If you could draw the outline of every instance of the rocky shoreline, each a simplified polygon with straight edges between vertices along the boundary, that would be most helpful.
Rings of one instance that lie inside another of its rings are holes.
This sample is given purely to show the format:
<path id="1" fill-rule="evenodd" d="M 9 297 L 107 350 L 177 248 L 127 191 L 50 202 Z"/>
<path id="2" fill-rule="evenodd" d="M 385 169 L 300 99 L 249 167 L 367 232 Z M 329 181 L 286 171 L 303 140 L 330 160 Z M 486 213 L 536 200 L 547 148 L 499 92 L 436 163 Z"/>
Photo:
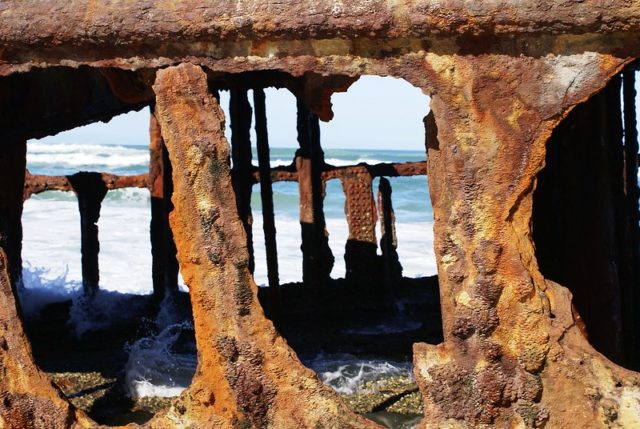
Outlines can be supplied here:
<path id="1" fill-rule="evenodd" d="M 143 296 L 128 296 L 125 303 L 129 309 L 138 309 L 125 316 L 121 313 L 118 319 L 109 319 L 97 302 L 86 311 L 91 317 L 108 320 L 104 329 L 90 330 L 79 336 L 68 323 L 74 310 L 70 301 L 47 306 L 34 318 L 26 320 L 26 326 L 36 362 L 75 406 L 102 424 L 115 425 L 146 422 L 156 413 L 169 405 L 174 398 L 156 397 L 131 398 L 125 386 L 125 370 L 131 344 L 141 338 L 159 333 L 154 316 L 158 311 L 158 304 Z M 429 310 L 429 306 L 437 305 L 433 297 L 434 289 L 417 282 L 407 286 L 403 297 L 412 303 L 403 307 L 403 316 L 410 319 L 399 320 L 393 309 L 383 310 L 358 297 L 358 291 L 352 291 L 353 299 L 345 301 L 360 303 L 354 307 L 330 305 L 297 313 L 282 314 L 276 324 L 294 350 L 307 356 L 337 353 L 361 358 L 397 362 L 410 362 L 412 344 L 416 341 L 438 341 L 438 315 Z M 423 414 L 422 401 L 417 385 L 408 372 L 404 374 L 382 372 L 370 377 L 357 388 L 341 395 L 350 409 L 364 415 L 388 428 L 403 429 L 414 427 Z M 171 312 L 181 320 L 191 320 L 190 307 L 188 294 L 176 295 Z M 292 288 L 290 309 L 303 309 L 304 305 L 296 303 L 296 289 Z M 194 341 L 188 330 L 179 340 L 183 346 Z M 404 331 L 388 331 L 389 324 L 399 322 Z"/>
<path id="2" fill-rule="evenodd" d="M 411 427 L 402 425 L 413 420 L 422 415 L 422 398 L 414 381 L 407 377 L 396 377 L 383 378 L 365 383 L 356 394 L 341 395 L 351 410 L 367 416 L 385 425 L 389 422 L 396 422 L 402 426 L 387 426 L 393 428 Z M 90 414 L 96 403 L 107 401 L 116 401 L 114 391 L 122 388 L 117 378 L 106 377 L 99 372 L 61 372 L 48 374 L 56 386 L 61 390 L 74 406 Z M 154 414 L 170 405 L 174 398 L 158 397 L 144 397 L 130 400 L 129 410 L 124 413 L 120 412 L 102 416 L 103 423 L 110 424 L 142 423 L 150 419 Z"/>

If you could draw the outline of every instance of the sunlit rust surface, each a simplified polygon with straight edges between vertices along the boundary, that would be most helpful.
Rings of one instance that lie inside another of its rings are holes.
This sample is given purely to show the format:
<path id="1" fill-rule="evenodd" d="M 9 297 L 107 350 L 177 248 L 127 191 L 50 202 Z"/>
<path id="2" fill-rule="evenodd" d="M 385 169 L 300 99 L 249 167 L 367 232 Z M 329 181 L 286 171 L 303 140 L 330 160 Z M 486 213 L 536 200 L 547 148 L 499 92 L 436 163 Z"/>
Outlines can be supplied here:
<path id="1" fill-rule="evenodd" d="M 24 198 L 26 199 L 33 195 L 48 191 L 52 191 L 73 192 L 73 186 L 68 176 L 59 176 L 33 175 L 26 171 L 25 179 Z M 148 174 L 143 174 L 131 176 L 120 176 L 108 173 L 101 173 L 100 175 L 103 182 L 108 190 L 113 190 L 133 187 L 134 188 L 147 188 Z"/>
<path id="2" fill-rule="evenodd" d="M 445 341 L 439 345 L 414 345 L 414 372 L 426 404 L 421 428 L 528 427 L 640 427 L 640 376 L 613 364 L 593 349 L 576 326 L 569 290 L 544 278 L 538 267 L 531 235 L 532 198 L 538 172 L 544 167 L 545 145 L 553 129 L 577 105 L 593 95 L 640 52 L 640 3 L 625 1 L 568 1 L 551 6 L 534 0 L 476 3 L 453 1 L 266 2 L 153 2 L 67 2 L 3 1 L 0 6 L 0 155 L 11 161 L 20 157 L 8 149 L 33 137 L 57 132 L 156 102 L 160 126 L 173 166 L 175 210 L 171 220 L 182 270 L 192 295 L 199 363 L 194 382 L 169 409 L 156 415 L 145 427 L 322 428 L 377 427 L 353 413 L 308 370 L 304 368 L 258 307 L 255 284 L 249 272 L 246 236 L 237 212 L 227 163 L 228 145 L 223 134 L 224 117 L 206 82 L 252 71 L 280 72 L 298 79 L 292 89 L 320 119 L 331 119 L 330 92 L 346 89 L 358 76 L 370 74 L 402 78 L 431 96 L 431 115 L 426 119 L 429 186 L 435 218 L 434 228 Z M 11 285 L 11 254 L 16 250 L 3 238 L 0 253 L 0 428 L 40 427 L 45 428 L 96 427 L 94 422 L 67 403 L 33 362 L 21 325 Z M 3 191 L 23 192 L 20 180 L 3 180 L 23 174 L 23 169 L 1 171 Z M 11 210 L 0 212 L 0 239 L 12 229 Z M 296 169 L 272 171 L 272 180 L 295 180 Z M 321 174 L 327 179 L 350 173 L 348 169 L 328 168 Z M 65 81 L 72 88 L 56 97 L 48 93 L 64 86 Z M 72 87 L 71 79 L 80 80 L 86 85 Z M 405 168 L 424 169 L 423 163 Z"/>

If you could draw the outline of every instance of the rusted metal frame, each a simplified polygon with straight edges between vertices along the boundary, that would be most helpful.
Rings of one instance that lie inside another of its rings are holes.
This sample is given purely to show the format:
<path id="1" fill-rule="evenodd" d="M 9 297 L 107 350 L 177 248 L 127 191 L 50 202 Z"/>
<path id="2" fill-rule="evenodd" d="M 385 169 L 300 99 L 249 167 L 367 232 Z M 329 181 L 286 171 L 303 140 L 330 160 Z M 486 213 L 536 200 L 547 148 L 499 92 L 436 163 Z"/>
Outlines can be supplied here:
<path id="1" fill-rule="evenodd" d="M 396 283 L 402 278 L 402 268 L 397 251 L 397 239 L 395 221 L 395 215 L 392 204 L 392 190 L 390 182 L 387 178 L 383 177 L 380 180 L 378 190 L 378 212 L 380 219 L 381 236 L 380 245 L 383 263 L 385 284 L 387 290 L 391 291 Z"/>
<path id="2" fill-rule="evenodd" d="M 419 161 L 415 162 L 391 163 L 382 163 L 370 165 L 364 163 L 356 165 L 336 167 L 325 163 L 322 169 L 321 177 L 323 181 L 336 179 L 365 170 L 373 177 L 407 177 L 427 174 L 426 167 L 426 161 Z M 298 176 L 294 160 L 291 165 L 275 167 L 271 168 L 271 182 L 288 181 L 298 181 Z M 259 183 L 260 179 L 260 169 L 254 166 L 252 174 L 254 183 Z"/>
<path id="3" fill-rule="evenodd" d="M 26 200 L 32 195 L 41 193 L 47 191 L 55 191 L 72 192 L 73 188 L 69 180 L 69 176 L 32 175 L 26 169 L 25 176 L 25 181 L 23 197 Z M 108 190 L 114 190 L 126 188 L 147 188 L 148 173 L 138 175 L 124 176 L 120 176 L 108 173 L 91 173 L 100 175 Z"/>
<path id="4" fill-rule="evenodd" d="M 247 246 L 249 253 L 249 269 L 252 274 L 255 268 L 252 232 L 252 226 L 253 222 L 251 208 L 252 181 L 251 176 L 253 170 L 250 134 L 252 111 L 248 98 L 246 89 L 235 88 L 230 91 L 230 127 L 232 132 L 231 139 L 231 156 L 233 165 L 232 172 L 233 186 L 237 197 L 236 201 L 239 215 L 243 223 L 247 239 Z"/>
<path id="5" fill-rule="evenodd" d="M 329 280 L 334 261 L 333 255 L 329 246 L 323 209 L 324 185 L 322 178 L 322 172 L 324 165 L 324 155 L 320 145 L 320 134 L 318 117 L 309 111 L 302 101 L 298 98 L 297 105 L 297 129 L 300 148 L 296 153 L 295 163 L 298 177 L 300 200 L 301 248 L 303 256 L 303 283 L 313 289 L 319 291 L 322 284 Z"/>
<path id="6" fill-rule="evenodd" d="M 611 182 L 615 215 L 615 228 L 617 251 L 617 259 L 620 293 L 620 310 L 622 321 L 621 341 L 622 345 L 622 361 L 629 366 L 639 364 L 631 358 L 637 353 L 635 346 L 637 333 L 635 327 L 635 305 L 633 299 L 637 285 L 634 278 L 634 269 L 632 228 L 629 209 L 629 200 L 626 191 L 629 184 L 626 176 L 625 153 L 623 129 L 623 113 L 621 107 L 621 94 L 623 87 L 622 78 L 618 74 L 612 81 L 605 91 L 608 95 L 607 107 L 602 106 L 602 111 L 606 113 L 606 139 L 612 169 L 609 173 L 612 177 Z"/>
<path id="7" fill-rule="evenodd" d="M 265 239 L 265 246 L 267 266 L 267 273 L 269 288 L 272 317 L 276 315 L 279 311 L 279 273 L 273 197 L 271 176 L 270 157 L 265 100 L 265 94 L 263 88 L 258 88 L 253 90 L 255 117 L 256 140 L 260 176 L 264 178 L 260 183 L 261 198 L 262 204 L 263 227 Z"/>
<path id="8" fill-rule="evenodd" d="M 372 184 L 374 178 L 362 167 L 359 172 L 342 176 L 341 180 L 345 198 L 345 214 L 348 225 L 349 236 L 346 243 L 344 256 L 346 269 L 345 279 L 355 286 L 368 288 L 372 284 L 379 284 L 382 273 L 377 269 L 381 266 L 375 262 L 378 258 L 377 253 L 377 242 L 375 228 L 377 221 L 377 213 L 373 197 Z"/>
<path id="9" fill-rule="evenodd" d="M 632 320 L 628 321 L 633 325 L 629 327 L 630 334 L 627 338 L 631 343 L 628 348 L 628 358 L 630 362 L 634 362 L 633 368 L 637 370 L 640 366 L 640 351 L 638 347 L 640 343 L 640 312 L 634 311 L 640 301 L 640 220 L 639 205 L 640 190 L 638 186 L 638 152 L 639 148 L 636 118 L 637 109 L 636 102 L 635 77 L 637 69 L 637 62 L 626 68 L 623 74 L 623 98 L 624 110 L 623 114 L 624 126 L 624 189 L 626 197 L 627 219 L 629 231 L 629 241 L 631 245 L 630 254 L 631 263 L 629 267 L 630 271 L 629 295 L 631 301 L 628 305 L 632 311 Z"/>
<path id="10" fill-rule="evenodd" d="M 98 235 L 98 224 L 102 202 L 107 193 L 108 189 L 100 173 L 81 172 L 68 177 L 71 186 L 77 197 L 81 224 L 81 247 L 82 279 L 84 294 L 92 298 L 97 293 L 99 286 L 99 255 L 100 245 Z"/>
<path id="11" fill-rule="evenodd" d="M 178 281 L 179 267 L 176 255 L 177 251 L 171 229 L 169 225 L 169 214 L 173 209 L 171 198 L 173 187 L 171 173 L 172 173 L 167 151 L 155 113 L 153 111 L 150 116 L 150 162 L 148 182 L 151 199 L 151 212 L 150 235 L 152 258 L 152 276 L 154 296 L 158 302 L 168 295 L 178 292 Z"/>
<path id="12" fill-rule="evenodd" d="M 23 192 L 25 180 L 26 143 L 23 139 L 16 141 L 4 141 L 0 148 L 0 247 L 6 251 L 10 283 L 14 293 L 21 282 L 22 272 L 22 226 L 21 219 L 23 207 Z"/>

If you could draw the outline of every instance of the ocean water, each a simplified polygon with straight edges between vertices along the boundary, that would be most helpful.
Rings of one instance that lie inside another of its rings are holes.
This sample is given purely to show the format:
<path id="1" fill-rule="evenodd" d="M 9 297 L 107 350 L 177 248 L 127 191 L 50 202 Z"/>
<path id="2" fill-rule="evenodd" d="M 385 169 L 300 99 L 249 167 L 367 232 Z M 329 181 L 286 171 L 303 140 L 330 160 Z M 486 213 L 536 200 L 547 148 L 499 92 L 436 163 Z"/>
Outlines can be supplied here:
<path id="1" fill-rule="evenodd" d="M 129 293 L 151 294 L 151 259 L 149 237 L 150 209 L 150 197 L 147 189 L 124 189 L 109 192 L 104 200 L 99 221 L 100 255 L 100 289 Z M 77 288 L 81 280 L 79 215 L 75 196 L 71 193 L 52 191 L 30 197 L 25 204 L 23 217 L 24 233 L 23 256 L 27 270 L 38 273 L 39 279 L 52 281 L 64 275 L 67 287 Z M 412 277 L 436 274 L 435 259 L 433 251 L 432 212 L 427 189 L 426 175 L 403 178 L 391 178 L 398 240 L 398 250 L 405 275 Z M 122 175 L 147 172 L 149 155 L 146 147 L 135 146 L 79 145 L 30 143 L 27 157 L 28 167 L 32 174 L 64 175 L 82 171 L 105 171 Z M 299 281 L 302 277 L 301 264 L 298 184 L 294 182 L 280 182 L 273 185 L 278 247 L 279 266 L 281 282 Z M 324 207 L 330 244 L 336 260 L 332 277 L 343 277 L 345 272 L 343 255 L 348 233 L 348 228 L 344 213 L 345 200 L 340 180 L 327 181 Z M 424 152 L 394 151 L 370 151 L 330 149 L 325 151 L 326 162 L 336 166 L 365 163 L 416 161 L 424 160 Z M 260 285 L 267 284 L 266 267 L 259 186 L 254 186 L 252 201 L 254 242 L 256 265 L 255 280 Z M 274 148 L 271 152 L 272 166 L 291 164 L 295 149 Z M 378 180 L 374 180 L 374 192 L 377 192 Z M 25 273 L 25 278 L 34 277 Z"/>
<path id="2" fill-rule="evenodd" d="M 27 314 L 34 314 L 47 303 L 73 298 L 72 327 L 79 336 L 91 329 L 103 327 L 117 318 L 127 317 L 122 311 L 124 294 L 148 294 L 152 292 L 149 233 L 150 213 L 150 197 L 147 189 L 126 189 L 109 192 L 103 204 L 99 222 L 100 254 L 100 300 L 102 309 L 99 317 L 87 310 L 81 295 L 80 228 L 76 197 L 72 193 L 48 192 L 33 196 L 25 202 L 23 217 L 24 240 L 23 244 L 24 284 L 21 300 Z M 144 338 L 129 346 L 130 358 L 127 367 L 127 385 L 131 396 L 176 396 L 188 385 L 195 368 L 195 352 L 177 353 L 172 347 L 182 331 L 194 329 L 180 320 L 176 321 L 167 309 L 156 323 L 159 334 Z M 406 276 L 423 276 L 436 274 L 433 240 L 432 210 L 429 199 L 426 176 L 391 178 L 400 259 Z M 148 148 L 140 146 L 54 144 L 29 142 L 27 158 L 28 169 L 35 174 L 64 175 L 82 171 L 104 171 L 122 175 L 143 173 L 148 170 Z M 316 371 L 324 382 L 342 393 L 354 393 L 365 382 L 376 376 L 410 374 L 411 363 L 358 358 L 346 355 L 304 356 L 304 362 Z M 297 182 L 273 184 L 280 277 L 281 282 L 301 281 L 300 231 Z M 325 210 L 329 242 L 336 260 L 332 277 L 343 277 L 345 272 L 343 255 L 348 232 L 344 211 L 345 199 L 339 179 L 327 182 Z M 326 162 L 335 166 L 366 163 L 417 161 L 425 159 L 425 152 L 382 150 L 343 150 L 325 149 Z M 265 285 L 267 281 L 259 186 L 255 186 L 252 201 L 254 242 L 256 266 L 255 278 L 258 285 Z M 295 149 L 271 148 L 272 166 L 291 164 Z M 377 193 L 377 179 L 373 186 Z"/>

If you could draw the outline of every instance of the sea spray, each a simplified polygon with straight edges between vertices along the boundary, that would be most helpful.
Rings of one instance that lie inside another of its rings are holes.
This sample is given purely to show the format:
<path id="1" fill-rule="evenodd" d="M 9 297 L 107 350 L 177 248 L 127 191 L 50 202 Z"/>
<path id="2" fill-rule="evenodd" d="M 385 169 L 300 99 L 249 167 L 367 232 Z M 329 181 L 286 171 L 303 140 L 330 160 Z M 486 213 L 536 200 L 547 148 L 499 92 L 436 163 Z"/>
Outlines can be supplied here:
<path id="1" fill-rule="evenodd" d="M 68 273 L 68 267 L 65 267 L 61 273 L 52 273 L 52 270 L 47 268 L 34 266 L 27 262 L 23 265 L 22 274 L 22 284 L 18 289 L 18 298 L 23 315 L 29 319 L 39 317 L 40 311 L 48 305 L 72 299 L 80 294 L 82 286 L 80 282 L 67 279 Z"/>
<path id="2" fill-rule="evenodd" d="M 69 314 L 69 325 L 77 337 L 81 337 L 88 332 L 104 330 L 117 326 L 129 326 L 135 323 L 144 312 L 147 305 L 147 300 L 141 299 L 135 295 L 127 294 L 123 294 L 111 291 L 99 290 L 93 295 L 89 296 L 82 294 L 78 294 L 73 297 L 72 303 Z"/>
<path id="3" fill-rule="evenodd" d="M 384 359 L 368 358 L 346 354 L 332 354 L 320 353 L 313 356 L 301 356 L 303 363 L 316 372 L 323 383 L 331 387 L 339 393 L 345 395 L 358 393 L 363 385 L 367 382 L 384 378 L 403 376 L 412 378 L 412 365 L 408 362 L 401 362 Z"/>
<path id="4" fill-rule="evenodd" d="M 154 397 L 171 397 L 178 396 L 184 389 L 188 387 L 195 372 L 197 359 L 193 322 L 179 308 L 170 294 L 161 302 L 159 311 L 149 335 L 139 339 L 127 347 L 129 357 L 125 367 L 125 384 L 128 395 L 133 398 Z"/>

